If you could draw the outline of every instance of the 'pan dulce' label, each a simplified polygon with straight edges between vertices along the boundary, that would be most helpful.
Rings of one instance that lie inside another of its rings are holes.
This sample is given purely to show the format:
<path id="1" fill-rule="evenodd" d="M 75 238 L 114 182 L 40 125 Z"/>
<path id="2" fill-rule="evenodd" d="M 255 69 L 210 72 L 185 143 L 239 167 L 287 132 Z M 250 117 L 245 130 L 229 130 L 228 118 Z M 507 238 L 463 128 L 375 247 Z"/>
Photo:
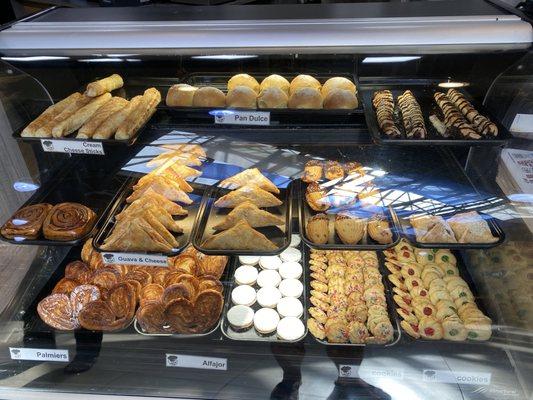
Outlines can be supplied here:
<path id="1" fill-rule="evenodd" d="M 244 125 L 263 125 L 267 126 L 270 125 L 270 112 L 251 111 L 231 110 L 214 110 L 209 113 L 214 116 L 214 123 L 217 124 Z"/>

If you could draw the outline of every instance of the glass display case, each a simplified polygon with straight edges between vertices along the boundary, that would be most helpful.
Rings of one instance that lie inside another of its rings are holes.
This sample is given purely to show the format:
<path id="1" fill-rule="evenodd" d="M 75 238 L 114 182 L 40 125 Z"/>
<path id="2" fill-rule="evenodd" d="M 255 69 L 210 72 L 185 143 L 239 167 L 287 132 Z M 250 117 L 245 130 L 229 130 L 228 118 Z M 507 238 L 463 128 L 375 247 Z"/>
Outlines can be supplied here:
<path id="1" fill-rule="evenodd" d="M 532 397 L 532 196 L 531 95 L 533 30 L 528 19 L 489 2 L 441 2 L 192 7 L 154 5 L 136 8 L 51 9 L 0 29 L 1 222 L 0 395 L 1 399 L 124 397 L 181 398 L 476 399 L 526 399 Z"/>

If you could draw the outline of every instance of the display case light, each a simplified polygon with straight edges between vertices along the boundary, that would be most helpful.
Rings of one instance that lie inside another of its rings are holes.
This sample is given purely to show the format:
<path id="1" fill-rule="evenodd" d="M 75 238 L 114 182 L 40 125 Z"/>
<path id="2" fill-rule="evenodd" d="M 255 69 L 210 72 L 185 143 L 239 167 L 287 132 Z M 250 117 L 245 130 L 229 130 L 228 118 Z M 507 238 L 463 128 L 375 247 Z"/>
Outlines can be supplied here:
<path id="1" fill-rule="evenodd" d="M 29 56 L 25 57 L 1 57 L 2 60 L 6 61 L 27 62 L 44 61 L 63 60 L 68 59 L 71 57 L 63 56 Z"/>
<path id="2" fill-rule="evenodd" d="M 465 82 L 456 81 L 452 81 L 449 77 L 448 80 L 444 82 L 439 83 L 438 86 L 442 88 L 459 88 L 469 86 L 469 83 Z"/>
<path id="3" fill-rule="evenodd" d="M 119 58 L 92 58 L 90 59 L 81 59 L 77 61 L 82 62 L 91 63 L 110 62 L 122 62 L 126 60 Z"/>
<path id="4" fill-rule="evenodd" d="M 203 55 L 201 56 L 193 56 L 190 58 L 195 59 L 217 60 L 234 60 L 247 59 L 256 58 L 259 56 L 255 55 Z"/>
<path id="5" fill-rule="evenodd" d="M 420 59 L 422 57 L 418 56 L 392 56 L 390 57 L 367 57 L 363 59 L 362 63 L 395 63 L 406 62 Z"/>

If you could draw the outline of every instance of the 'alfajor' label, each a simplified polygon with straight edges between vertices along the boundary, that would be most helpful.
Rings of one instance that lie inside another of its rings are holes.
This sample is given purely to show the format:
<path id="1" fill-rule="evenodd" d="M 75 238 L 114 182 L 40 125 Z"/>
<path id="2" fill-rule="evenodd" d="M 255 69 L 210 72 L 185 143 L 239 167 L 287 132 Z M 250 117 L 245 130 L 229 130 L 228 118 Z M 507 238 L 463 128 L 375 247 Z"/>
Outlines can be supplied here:
<path id="1" fill-rule="evenodd" d="M 227 358 L 221 358 L 196 356 L 176 354 L 166 354 L 165 358 L 167 367 L 190 368 L 199 369 L 222 370 L 227 370 Z"/>
<path id="2" fill-rule="evenodd" d="M 251 111 L 231 110 L 214 110 L 209 113 L 214 116 L 214 123 L 217 124 L 244 125 L 256 125 L 254 126 L 263 125 L 267 126 L 270 125 L 270 112 Z"/>

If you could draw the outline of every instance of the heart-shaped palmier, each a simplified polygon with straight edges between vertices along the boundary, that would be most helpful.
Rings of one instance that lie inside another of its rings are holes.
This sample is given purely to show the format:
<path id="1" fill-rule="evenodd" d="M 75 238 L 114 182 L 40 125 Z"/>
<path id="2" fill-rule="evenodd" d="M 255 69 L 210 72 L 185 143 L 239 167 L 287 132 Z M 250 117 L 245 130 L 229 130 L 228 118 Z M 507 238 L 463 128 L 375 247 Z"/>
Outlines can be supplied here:
<path id="1" fill-rule="evenodd" d="M 134 280 L 138 281 L 141 285 L 143 287 L 151 283 L 152 283 L 152 278 L 150 274 L 144 270 L 140 269 L 135 269 L 128 272 L 128 273 L 125 277 L 126 280 Z"/>
<path id="2" fill-rule="evenodd" d="M 180 278 L 183 274 L 183 272 L 180 272 L 174 271 L 172 272 L 168 272 L 166 275 L 163 286 L 166 287 L 170 286 L 170 285 L 179 283 L 180 282 Z"/>
<path id="3" fill-rule="evenodd" d="M 69 279 L 75 280 L 81 284 L 87 284 L 91 278 L 92 272 L 90 268 L 87 264 L 82 261 L 74 261 L 66 265 L 64 276 Z"/>
<path id="4" fill-rule="evenodd" d="M 222 311 L 223 303 L 223 298 L 220 292 L 208 289 L 198 294 L 194 307 L 196 327 L 195 333 L 205 332 L 214 325 L 219 318 Z"/>
<path id="5" fill-rule="evenodd" d="M 140 302 L 141 296 L 142 287 L 140 283 L 138 281 L 134 280 L 127 280 L 123 282 L 125 282 L 129 283 L 133 288 L 135 292 L 135 297 L 137 302 Z"/>
<path id="6" fill-rule="evenodd" d="M 135 288 L 127 282 L 122 282 L 113 287 L 109 292 L 107 301 L 115 317 L 119 319 L 124 318 L 132 318 L 134 314 L 136 305 L 136 299 Z"/>
<path id="7" fill-rule="evenodd" d="M 108 290 L 115 286 L 120 280 L 120 274 L 112 268 L 104 267 L 103 268 L 96 270 L 93 274 L 90 280 L 91 284 L 98 286 L 100 289 L 104 289 Z"/>
<path id="8" fill-rule="evenodd" d="M 101 254 L 95 251 L 93 251 L 90 256 L 89 262 L 88 263 L 92 270 L 97 270 L 102 268 L 106 265 Z"/>
<path id="9" fill-rule="evenodd" d="M 197 275 L 197 263 L 195 257 L 190 255 L 182 254 L 175 257 L 169 258 L 168 262 L 170 271 L 176 271 L 174 270 L 184 271 L 192 275 Z"/>
<path id="10" fill-rule="evenodd" d="M 192 329 L 195 325 L 195 315 L 193 303 L 184 298 L 180 298 L 173 300 L 165 306 L 165 312 L 164 310 L 165 319 L 173 333 L 174 332 L 179 333 L 193 333 Z"/>
<path id="11" fill-rule="evenodd" d="M 205 275 L 198 278 L 199 280 L 198 292 L 201 292 L 208 289 L 215 290 L 219 292 L 219 293 L 223 293 L 223 286 L 221 282 L 215 277 L 211 275 Z"/>
<path id="12" fill-rule="evenodd" d="M 78 286 L 79 284 L 80 283 L 72 279 L 66 278 L 64 277 L 57 283 L 52 291 L 52 294 L 63 294 L 70 295 L 70 294 L 74 288 Z"/>
<path id="13" fill-rule="evenodd" d="M 198 256 L 199 266 L 197 271 L 197 275 L 200 276 L 209 275 L 214 276 L 217 280 L 221 277 L 227 264 L 228 258 L 227 256 L 212 256 L 204 255 L 200 253 L 202 255 Z"/>
<path id="14" fill-rule="evenodd" d="M 59 330 L 72 330 L 78 328 L 79 324 L 77 319 L 73 317 L 73 311 L 70 299 L 66 294 L 58 293 L 46 297 L 38 303 L 37 311 L 42 320 L 48 325 Z"/>
<path id="15" fill-rule="evenodd" d="M 85 329 L 97 331 L 102 330 L 110 330 L 115 321 L 115 316 L 109 304 L 101 300 L 96 300 L 85 305 L 85 307 L 80 312 L 78 317 L 80 325 Z"/>
<path id="16" fill-rule="evenodd" d="M 186 283 L 178 283 L 169 286 L 165 288 L 161 300 L 163 304 L 167 304 L 176 299 L 180 298 L 184 298 L 192 302 L 196 296 L 196 292 L 192 286 Z"/>
<path id="17" fill-rule="evenodd" d="M 166 277 L 169 272 L 168 268 L 164 267 L 152 267 L 151 271 L 149 272 L 152 277 L 152 283 L 158 284 L 162 286 L 164 286 Z"/>
<path id="18" fill-rule="evenodd" d="M 149 301 L 141 305 L 142 306 L 137 310 L 136 317 L 138 322 L 142 330 L 147 333 L 162 333 L 166 331 L 165 326 L 165 308 L 163 304 L 158 301 Z"/>
<path id="19" fill-rule="evenodd" d="M 141 305 L 147 302 L 154 301 L 160 301 L 162 297 L 165 290 L 160 284 L 153 283 L 143 287 L 141 291 L 140 296 Z"/>
<path id="20" fill-rule="evenodd" d="M 79 313 L 89 302 L 97 300 L 100 298 L 100 291 L 97 286 L 91 285 L 80 285 L 73 289 L 70 295 L 70 300 L 72 308 L 72 314 L 74 318 L 78 317 Z"/>

